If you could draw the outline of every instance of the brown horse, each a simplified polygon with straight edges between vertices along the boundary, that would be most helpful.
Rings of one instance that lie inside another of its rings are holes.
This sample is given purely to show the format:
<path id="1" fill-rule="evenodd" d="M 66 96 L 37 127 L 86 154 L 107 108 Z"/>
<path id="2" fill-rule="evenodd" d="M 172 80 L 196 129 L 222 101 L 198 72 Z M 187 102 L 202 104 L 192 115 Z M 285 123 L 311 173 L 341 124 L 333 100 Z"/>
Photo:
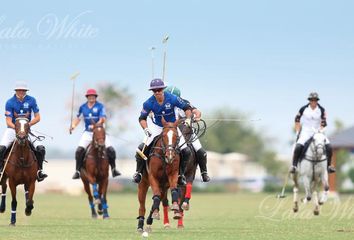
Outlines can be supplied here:
<path id="1" fill-rule="evenodd" d="M 98 204 L 98 214 L 103 215 L 104 220 L 105 219 L 109 218 L 107 201 L 106 197 L 108 184 L 109 170 L 109 163 L 106 152 L 105 143 L 105 139 L 106 135 L 104 126 L 95 124 L 93 130 L 93 138 L 91 143 L 88 147 L 84 162 L 84 166 L 81 170 L 81 174 L 80 174 L 85 190 L 88 195 L 89 204 L 91 209 L 91 214 L 92 218 L 97 218 L 97 213 L 95 208 L 95 204 Z M 92 185 L 93 195 L 92 195 L 91 191 L 90 184 Z"/>
<path id="2" fill-rule="evenodd" d="M 162 117 L 163 130 L 161 134 L 155 142 L 148 160 L 147 169 L 148 174 L 144 173 L 141 181 L 138 186 L 138 197 L 140 206 L 139 209 L 138 226 L 137 230 L 142 233 L 144 225 L 144 218 L 146 210 L 145 205 L 146 196 L 149 186 L 151 186 L 153 194 L 153 204 L 147 220 L 148 230 L 149 232 L 151 229 L 151 225 L 154 219 L 160 220 L 159 209 L 161 199 L 166 199 L 168 189 L 171 189 L 172 203 L 170 210 L 174 211 L 174 219 L 178 219 L 181 217 L 180 212 L 180 208 L 178 204 L 178 194 L 177 184 L 180 158 L 177 145 L 179 141 L 177 127 L 179 122 L 172 123 L 166 122 Z"/>
<path id="3" fill-rule="evenodd" d="M 15 124 L 16 139 L 12 145 L 11 150 L 7 153 L 5 158 L 7 161 L 4 168 L 4 174 L 1 180 L 2 190 L 2 198 L 0 206 L 0 213 L 5 211 L 6 192 L 7 186 L 6 182 L 8 178 L 12 197 L 11 208 L 11 221 L 10 225 L 15 226 L 16 220 L 16 210 L 17 206 L 16 193 L 16 185 L 24 184 L 26 201 L 25 216 L 30 216 L 34 207 L 33 204 L 33 198 L 38 167 L 37 161 L 34 153 L 31 148 L 31 144 L 28 139 L 29 129 L 28 118 L 17 118 Z"/>

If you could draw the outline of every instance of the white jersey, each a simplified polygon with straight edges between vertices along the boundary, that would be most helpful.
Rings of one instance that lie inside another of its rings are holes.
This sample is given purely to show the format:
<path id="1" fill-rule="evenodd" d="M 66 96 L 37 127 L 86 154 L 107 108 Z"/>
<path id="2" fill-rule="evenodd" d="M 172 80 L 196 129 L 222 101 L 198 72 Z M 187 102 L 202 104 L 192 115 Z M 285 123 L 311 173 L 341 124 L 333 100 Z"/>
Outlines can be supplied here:
<path id="1" fill-rule="evenodd" d="M 301 130 L 300 135 L 297 141 L 297 143 L 304 145 L 304 143 L 312 137 L 314 133 L 314 131 L 318 130 L 321 126 L 325 127 L 326 125 L 326 120 L 325 109 L 321 106 L 318 104 L 315 109 L 312 109 L 309 104 L 304 106 L 300 109 L 300 110 L 295 119 L 296 122 L 300 122 L 301 126 Z M 327 145 L 329 142 L 328 138 L 327 137 L 326 141 Z"/>
<path id="2" fill-rule="evenodd" d="M 300 123 L 301 123 L 302 129 L 303 130 L 307 131 L 308 130 L 319 129 L 321 125 L 322 119 L 322 112 L 318 105 L 315 109 L 312 109 L 309 105 L 303 112 Z"/>

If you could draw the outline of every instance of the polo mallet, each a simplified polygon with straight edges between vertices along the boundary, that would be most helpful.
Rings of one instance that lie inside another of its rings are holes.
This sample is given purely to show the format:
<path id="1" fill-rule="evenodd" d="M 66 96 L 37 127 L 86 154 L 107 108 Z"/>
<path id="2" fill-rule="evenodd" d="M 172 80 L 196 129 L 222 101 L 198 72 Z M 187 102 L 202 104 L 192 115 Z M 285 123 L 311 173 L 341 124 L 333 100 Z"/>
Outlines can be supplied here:
<path id="1" fill-rule="evenodd" d="M 145 147 L 146 149 L 148 137 L 146 136 L 144 140 L 144 145 L 141 151 L 138 147 L 136 150 L 136 153 L 142 158 L 146 161 L 148 159 L 144 153 Z"/>
<path id="2" fill-rule="evenodd" d="M 163 66 L 162 81 L 165 81 L 166 66 L 166 62 L 167 48 L 167 42 L 169 38 L 169 37 L 167 34 L 163 39 L 162 43 L 165 45 L 164 52 L 163 62 Z"/>
<path id="3" fill-rule="evenodd" d="M 71 129 L 73 121 L 73 113 L 74 103 L 75 87 L 75 81 L 78 76 L 79 76 L 80 72 L 77 72 L 71 76 L 70 79 L 71 79 L 73 83 L 72 88 L 72 97 L 71 110 L 71 114 L 70 129 L 69 127 L 70 131 L 70 134 L 72 134 L 72 130 Z"/>
<path id="4" fill-rule="evenodd" d="M 0 182 L 1 182 L 6 168 L 8 161 L 12 153 L 15 143 L 14 141 L 11 148 L 11 149 L 7 158 L 4 164 L 2 172 L 1 171 Z"/>
<path id="5" fill-rule="evenodd" d="M 287 185 L 290 173 L 289 171 L 284 181 L 283 187 L 281 193 L 277 195 L 277 198 L 284 198 L 286 197 L 284 193 L 285 193 L 285 189 Z"/>
<path id="6" fill-rule="evenodd" d="M 153 45 L 150 49 L 151 53 L 151 61 L 152 75 L 152 79 L 154 79 L 154 50 L 156 49 Z"/>

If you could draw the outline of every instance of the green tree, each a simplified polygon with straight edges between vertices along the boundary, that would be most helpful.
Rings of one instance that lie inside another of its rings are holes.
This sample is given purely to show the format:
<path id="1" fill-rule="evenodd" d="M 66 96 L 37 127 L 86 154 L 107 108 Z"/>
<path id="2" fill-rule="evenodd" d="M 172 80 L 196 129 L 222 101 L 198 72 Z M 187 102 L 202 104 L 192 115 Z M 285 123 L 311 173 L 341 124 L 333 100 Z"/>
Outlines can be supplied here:
<path id="1" fill-rule="evenodd" d="M 202 140 L 207 150 L 223 153 L 237 152 L 249 155 L 250 159 L 261 164 L 266 168 L 268 173 L 272 175 L 278 175 L 282 167 L 283 163 L 275 160 L 275 155 L 274 151 L 270 150 L 268 144 L 268 139 L 259 132 L 255 130 L 254 126 L 250 122 L 244 121 L 211 121 L 206 123 L 208 126 L 206 135 Z M 210 114 L 211 118 L 226 119 L 245 119 L 249 118 L 247 115 L 228 108 L 224 108 L 222 109 L 217 109 Z"/>

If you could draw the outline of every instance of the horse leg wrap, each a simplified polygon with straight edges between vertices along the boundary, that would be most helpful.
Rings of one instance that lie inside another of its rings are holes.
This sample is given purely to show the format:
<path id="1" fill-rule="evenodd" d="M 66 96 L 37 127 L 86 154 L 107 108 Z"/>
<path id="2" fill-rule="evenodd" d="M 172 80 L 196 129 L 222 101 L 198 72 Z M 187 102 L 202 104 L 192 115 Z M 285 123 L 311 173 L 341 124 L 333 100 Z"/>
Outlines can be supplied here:
<path id="1" fill-rule="evenodd" d="M 186 188 L 185 198 L 191 199 L 192 187 L 192 183 L 187 183 Z"/>
<path id="2" fill-rule="evenodd" d="M 160 196 L 156 195 L 152 197 L 153 201 L 152 211 L 157 210 L 159 210 L 160 203 L 161 199 L 160 201 Z"/>
<path id="3" fill-rule="evenodd" d="M 138 225 L 137 229 L 143 229 L 144 225 L 144 216 L 140 216 L 136 218 L 139 220 L 138 221 Z"/>
<path id="4" fill-rule="evenodd" d="M 89 204 L 91 209 L 94 209 L 95 206 L 92 200 L 91 202 L 90 200 Z"/>
<path id="5" fill-rule="evenodd" d="M 169 206 L 165 206 L 163 207 L 164 219 L 164 224 L 165 224 L 169 223 L 169 219 L 168 214 L 169 210 Z"/>
<path id="6" fill-rule="evenodd" d="M 94 198 L 97 199 L 99 198 L 98 190 L 97 185 L 98 184 L 92 184 Z"/>
<path id="7" fill-rule="evenodd" d="M 176 188 L 171 190 L 172 203 L 178 202 L 179 192 L 178 194 L 178 189 Z"/>
<path id="8" fill-rule="evenodd" d="M 16 223 L 16 213 L 17 205 L 17 201 L 12 201 L 11 204 L 11 223 L 14 224 Z"/>
<path id="9" fill-rule="evenodd" d="M 148 226 L 149 225 L 152 225 L 153 221 L 152 215 L 153 213 L 153 211 L 151 211 L 148 217 L 146 222 Z"/>

